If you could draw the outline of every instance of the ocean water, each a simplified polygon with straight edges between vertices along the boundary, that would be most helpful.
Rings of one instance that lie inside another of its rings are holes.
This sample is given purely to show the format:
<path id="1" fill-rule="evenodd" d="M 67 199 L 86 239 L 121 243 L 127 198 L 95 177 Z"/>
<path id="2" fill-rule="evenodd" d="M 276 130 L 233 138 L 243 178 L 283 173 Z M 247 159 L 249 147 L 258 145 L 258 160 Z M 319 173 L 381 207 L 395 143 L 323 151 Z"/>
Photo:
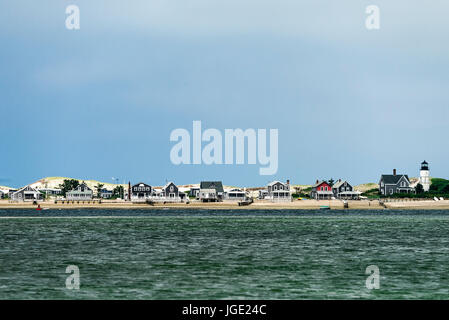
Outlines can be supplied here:
<path id="1" fill-rule="evenodd" d="M 449 211 L 356 211 L 234 210 L 161 210 L 153 209 L 125 210 L 87 209 L 34 211 L 36 210 L 0 210 L 0 299 L 449 299 Z M 77 265 L 80 271 L 80 290 L 70 290 L 65 287 L 67 265 Z M 380 289 L 366 289 L 366 267 L 374 264 L 380 269 Z"/>

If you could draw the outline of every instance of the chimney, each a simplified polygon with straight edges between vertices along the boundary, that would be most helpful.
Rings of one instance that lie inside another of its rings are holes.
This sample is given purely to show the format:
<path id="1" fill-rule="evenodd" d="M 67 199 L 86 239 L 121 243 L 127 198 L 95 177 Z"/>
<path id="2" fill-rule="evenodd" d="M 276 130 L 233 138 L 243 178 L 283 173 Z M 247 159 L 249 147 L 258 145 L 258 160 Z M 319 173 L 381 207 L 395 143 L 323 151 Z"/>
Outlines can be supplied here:
<path id="1" fill-rule="evenodd" d="M 319 180 L 316 180 L 316 184 L 320 183 L 319 182 Z"/>
<path id="2" fill-rule="evenodd" d="M 288 178 L 286 183 L 287 183 L 288 186 L 290 184 L 290 180 Z"/>
<path id="3" fill-rule="evenodd" d="M 396 172 L 397 173 L 395 168 L 394 170 L 393 168 L 393 175 L 396 176 Z"/>

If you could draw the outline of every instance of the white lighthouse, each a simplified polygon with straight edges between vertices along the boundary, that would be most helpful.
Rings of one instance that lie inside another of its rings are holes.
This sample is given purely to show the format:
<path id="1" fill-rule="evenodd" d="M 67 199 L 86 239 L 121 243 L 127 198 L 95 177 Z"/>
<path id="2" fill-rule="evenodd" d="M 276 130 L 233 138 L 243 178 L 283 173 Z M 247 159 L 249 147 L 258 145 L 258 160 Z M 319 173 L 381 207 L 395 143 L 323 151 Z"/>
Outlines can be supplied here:
<path id="1" fill-rule="evenodd" d="M 429 169 L 428 163 L 425 161 L 421 163 L 420 177 L 419 182 L 422 185 L 425 192 L 428 192 L 430 188 L 430 184 Z"/>

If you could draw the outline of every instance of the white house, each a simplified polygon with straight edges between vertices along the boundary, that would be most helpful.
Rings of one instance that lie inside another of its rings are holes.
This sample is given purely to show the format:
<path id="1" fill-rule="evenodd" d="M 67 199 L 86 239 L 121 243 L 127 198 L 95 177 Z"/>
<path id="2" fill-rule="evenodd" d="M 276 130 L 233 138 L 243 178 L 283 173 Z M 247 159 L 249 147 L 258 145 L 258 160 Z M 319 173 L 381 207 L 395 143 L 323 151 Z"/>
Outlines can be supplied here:
<path id="1" fill-rule="evenodd" d="M 88 201 L 93 199 L 93 193 L 92 189 L 89 188 L 86 183 L 83 182 L 76 188 L 70 191 L 66 192 L 66 199 L 72 201 Z"/>
<path id="2" fill-rule="evenodd" d="M 246 191 L 245 191 L 241 189 L 235 188 L 224 192 L 224 200 L 231 200 L 238 201 L 245 200 L 247 195 Z"/>

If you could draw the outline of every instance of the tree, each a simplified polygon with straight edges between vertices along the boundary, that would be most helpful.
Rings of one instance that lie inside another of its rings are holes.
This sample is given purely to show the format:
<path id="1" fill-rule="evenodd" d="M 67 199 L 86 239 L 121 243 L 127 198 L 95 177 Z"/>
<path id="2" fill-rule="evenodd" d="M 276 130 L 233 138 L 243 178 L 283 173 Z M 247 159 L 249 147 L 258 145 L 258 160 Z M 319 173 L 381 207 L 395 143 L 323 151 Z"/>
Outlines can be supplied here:
<path id="1" fill-rule="evenodd" d="M 79 185 L 79 181 L 74 179 L 64 179 L 62 184 L 59 185 L 60 190 L 61 189 L 63 197 L 67 195 L 65 194 L 69 191 L 76 189 Z"/>
<path id="2" fill-rule="evenodd" d="M 97 192 L 97 197 L 100 198 L 101 198 L 101 190 L 103 189 L 104 185 L 105 184 L 98 183 L 95 187 L 95 188 Z"/>
<path id="3" fill-rule="evenodd" d="M 334 181 L 332 177 L 329 181 L 328 179 L 328 184 L 332 187 L 333 186 L 335 181 Z"/>
<path id="4" fill-rule="evenodd" d="M 113 192 L 112 197 L 119 198 L 123 198 L 124 196 L 124 187 L 122 186 L 116 186 L 113 190 Z"/>
<path id="5" fill-rule="evenodd" d="M 445 193 L 449 193 L 449 184 L 447 184 L 444 188 L 443 186 L 442 192 Z"/>
<path id="6" fill-rule="evenodd" d="M 421 183 L 418 183 L 415 189 L 417 194 L 421 194 L 424 193 L 424 189 Z"/>

